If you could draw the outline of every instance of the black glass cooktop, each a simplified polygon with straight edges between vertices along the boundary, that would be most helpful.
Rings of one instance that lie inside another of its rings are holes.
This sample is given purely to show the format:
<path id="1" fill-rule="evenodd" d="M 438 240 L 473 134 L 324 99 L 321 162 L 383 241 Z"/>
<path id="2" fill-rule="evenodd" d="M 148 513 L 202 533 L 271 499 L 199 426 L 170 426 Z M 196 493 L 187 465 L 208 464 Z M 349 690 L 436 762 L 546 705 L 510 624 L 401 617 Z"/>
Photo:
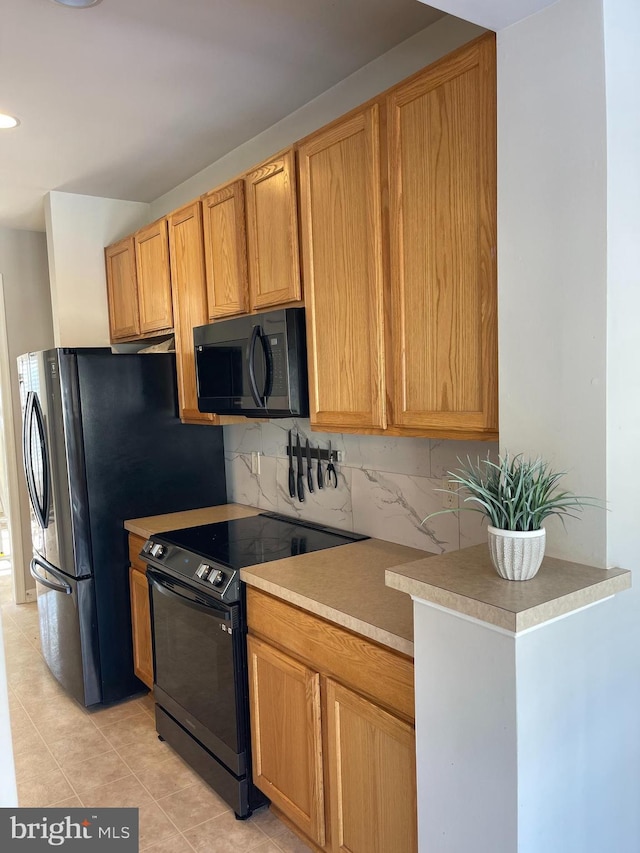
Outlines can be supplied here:
<path id="1" fill-rule="evenodd" d="M 338 546 L 370 538 L 363 535 L 338 530 L 270 513 L 264 513 L 259 515 L 176 530 L 154 535 L 152 540 L 180 547 L 195 554 L 233 569 L 239 569 L 262 563 Z"/>

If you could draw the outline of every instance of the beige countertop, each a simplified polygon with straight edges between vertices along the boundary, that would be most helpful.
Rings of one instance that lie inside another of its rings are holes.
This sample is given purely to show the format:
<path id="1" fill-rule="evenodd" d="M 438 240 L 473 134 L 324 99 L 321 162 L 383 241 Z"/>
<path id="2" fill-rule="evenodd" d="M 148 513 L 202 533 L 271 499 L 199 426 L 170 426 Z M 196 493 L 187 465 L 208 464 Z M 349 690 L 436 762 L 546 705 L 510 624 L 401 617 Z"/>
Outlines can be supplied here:
<path id="1" fill-rule="evenodd" d="M 258 565 L 241 571 L 241 580 L 252 586 L 405 654 L 413 656 L 413 607 L 409 597 L 385 585 L 385 569 L 429 556 L 426 552 L 380 540 L 371 539 Z M 159 532 L 259 514 L 259 509 L 238 504 L 228 504 L 188 511 L 127 520 L 124 525 L 127 530 L 145 538 Z"/>
<path id="2" fill-rule="evenodd" d="M 388 567 L 430 556 L 424 551 L 375 539 L 369 539 L 337 547 L 246 568 L 241 571 L 241 579 L 250 585 L 328 620 L 405 654 L 413 656 L 413 607 L 409 597 L 385 585 L 385 571 Z"/>
<path id="3" fill-rule="evenodd" d="M 438 555 L 376 539 L 370 539 L 333 548 L 246 568 L 241 571 L 241 580 L 252 586 L 405 654 L 413 655 L 413 610 L 410 595 L 513 632 L 518 633 L 608 597 L 631 586 L 631 573 L 624 570 L 607 570 L 546 557 L 537 575 L 528 582 L 512 582 L 500 579 L 492 565 L 485 544 Z M 159 532 L 259 514 L 259 509 L 239 504 L 228 504 L 168 514 L 127 520 L 124 525 L 127 530 L 145 538 Z"/>
<path id="4" fill-rule="evenodd" d="M 631 586 L 631 572 L 619 569 L 606 570 L 553 558 L 545 557 L 537 575 L 529 581 L 519 582 L 507 581 L 498 576 L 491 562 L 487 546 L 483 544 L 409 563 L 404 562 L 386 570 L 386 585 L 410 595 L 516 633 L 529 629 L 611 596 Z"/>
<path id="5" fill-rule="evenodd" d="M 214 506 L 154 516 L 144 517 L 126 520 L 124 524 L 125 529 L 146 539 L 153 534 L 237 518 L 257 515 L 262 511 L 249 506 L 237 504 L 227 504 Z"/>

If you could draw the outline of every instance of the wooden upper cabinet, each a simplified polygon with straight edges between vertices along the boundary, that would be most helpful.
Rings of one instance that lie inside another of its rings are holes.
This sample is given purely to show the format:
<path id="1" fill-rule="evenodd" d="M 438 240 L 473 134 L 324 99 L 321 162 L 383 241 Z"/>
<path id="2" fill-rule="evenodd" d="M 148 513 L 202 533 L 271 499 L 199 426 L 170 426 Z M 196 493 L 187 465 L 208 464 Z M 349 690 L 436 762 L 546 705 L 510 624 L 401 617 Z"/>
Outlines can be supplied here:
<path id="1" fill-rule="evenodd" d="M 253 777 L 256 784 L 280 810 L 321 847 L 325 844 L 325 827 L 320 698 L 320 675 L 303 664 L 250 635 L 247 639 L 248 646 L 250 689 L 250 708 L 253 760 Z"/>
<path id="2" fill-rule="evenodd" d="M 202 321 L 248 312 L 248 284 L 244 189 L 244 180 L 238 180 L 203 196 L 204 239 L 206 263 L 206 278 L 208 302 L 208 317 Z"/>
<path id="3" fill-rule="evenodd" d="M 391 403 L 390 426 L 448 433 L 455 438 L 457 430 L 492 438 L 497 430 L 496 157 L 496 110 L 495 37 L 492 33 L 451 54 L 393 89 L 387 96 L 391 295 L 390 363 L 389 384 Z"/>
<path id="4" fill-rule="evenodd" d="M 307 341 L 310 383 L 310 419 L 314 427 L 336 431 L 344 427 L 362 431 L 385 427 L 383 348 L 383 271 L 379 137 L 379 108 L 375 104 L 332 124 L 304 140 L 299 147 L 301 234 L 307 325 Z"/>
<path id="5" fill-rule="evenodd" d="M 138 297 L 141 335 L 165 330 L 170 330 L 173 326 L 173 316 L 167 228 L 167 222 L 165 217 L 138 231 L 134 236 L 138 291 Z"/>
<path id="6" fill-rule="evenodd" d="M 245 176 L 250 299 L 250 308 L 261 310 L 269 307 L 300 300 L 302 296 L 300 278 L 296 184 L 295 175 L 295 156 L 293 150 L 289 150 L 257 167 Z"/>
<path id="7" fill-rule="evenodd" d="M 134 238 L 131 236 L 105 248 L 105 255 L 110 332 L 112 341 L 134 337 L 140 334 L 140 322 L 139 318 Z"/>
<path id="8" fill-rule="evenodd" d="M 169 215 L 168 221 L 176 353 L 180 416 L 184 421 L 218 423 L 217 415 L 202 413 L 198 411 L 193 336 L 193 327 L 208 323 L 207 298 L 202 231 L 202 207 L 200 201 L 195 201 Z"/>
<path id="9" fill-rule="evenodd" d="M 413 727 L 331 679 L 326 679 L 329 782 L 332 849 L 336 853 L 417 853 L 417 818 L 415 736 Z"/>

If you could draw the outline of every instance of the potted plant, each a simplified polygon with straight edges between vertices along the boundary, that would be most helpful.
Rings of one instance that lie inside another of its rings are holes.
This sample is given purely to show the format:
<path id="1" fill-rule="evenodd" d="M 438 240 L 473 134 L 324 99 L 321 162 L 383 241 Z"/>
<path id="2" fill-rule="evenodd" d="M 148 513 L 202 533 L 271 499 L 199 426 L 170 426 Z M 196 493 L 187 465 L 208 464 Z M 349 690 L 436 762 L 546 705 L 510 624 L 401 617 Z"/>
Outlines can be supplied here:
<path id="1" fill-rule="evenodd" d="M 528 580 L 535 576 L 544 556 L 546 533 L 543 523 L 550 516 L 559 516 L 563 522 L 566 517 L 574 517 L 586 506 L 602 506 L 595 499 L 581 496 L 560 489 L 558 484 L 566 472 L 554 472 L 547 462 L 539 458 L 531 460 L 520 454 L 511 458 L 507 455 L 499 457 L 497 463 L 489 459 L 479 460 L 475 465 L 467 456 L 467 464 L 456 471 L 448 471 L 449 482 L 457 485 L 456 493 L 463 499 L 461 506 L 432 513 L 425 518 L 422 523 L 439 514 L 468 510 L 481 513 L 489 519 L 488 540 L 491 559 L 499 575 L 507 580 Z"/>

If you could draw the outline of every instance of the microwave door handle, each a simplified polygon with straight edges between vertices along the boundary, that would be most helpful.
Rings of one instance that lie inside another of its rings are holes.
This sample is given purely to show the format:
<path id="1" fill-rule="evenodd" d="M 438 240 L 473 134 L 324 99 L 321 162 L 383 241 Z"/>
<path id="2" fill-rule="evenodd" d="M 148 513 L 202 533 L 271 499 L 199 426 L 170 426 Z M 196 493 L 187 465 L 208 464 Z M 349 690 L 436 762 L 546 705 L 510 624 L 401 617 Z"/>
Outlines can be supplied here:
<path id="1" fill-rule="evenodd" d="M 271 392 L 272 372 L 270 353 L 265 334 L 260 334 L 260 341 L 262 346 L 265 368 L 265 376 L 264 387 L 261 399 L 262 399 L 262 406 L 266 408 L 268 398 Z"/>
<path id="2" fill-rule="evenodd" d="M 257 407 L 264 408 L 264 403 L 259 393 L 256 380 L 255 371 L 255 353 L 257 340 L 261 335 L 261 328 L 258 324 L 253 327 L 248 349 L 248 367 L 250 390 L 254 401 Z"/>

